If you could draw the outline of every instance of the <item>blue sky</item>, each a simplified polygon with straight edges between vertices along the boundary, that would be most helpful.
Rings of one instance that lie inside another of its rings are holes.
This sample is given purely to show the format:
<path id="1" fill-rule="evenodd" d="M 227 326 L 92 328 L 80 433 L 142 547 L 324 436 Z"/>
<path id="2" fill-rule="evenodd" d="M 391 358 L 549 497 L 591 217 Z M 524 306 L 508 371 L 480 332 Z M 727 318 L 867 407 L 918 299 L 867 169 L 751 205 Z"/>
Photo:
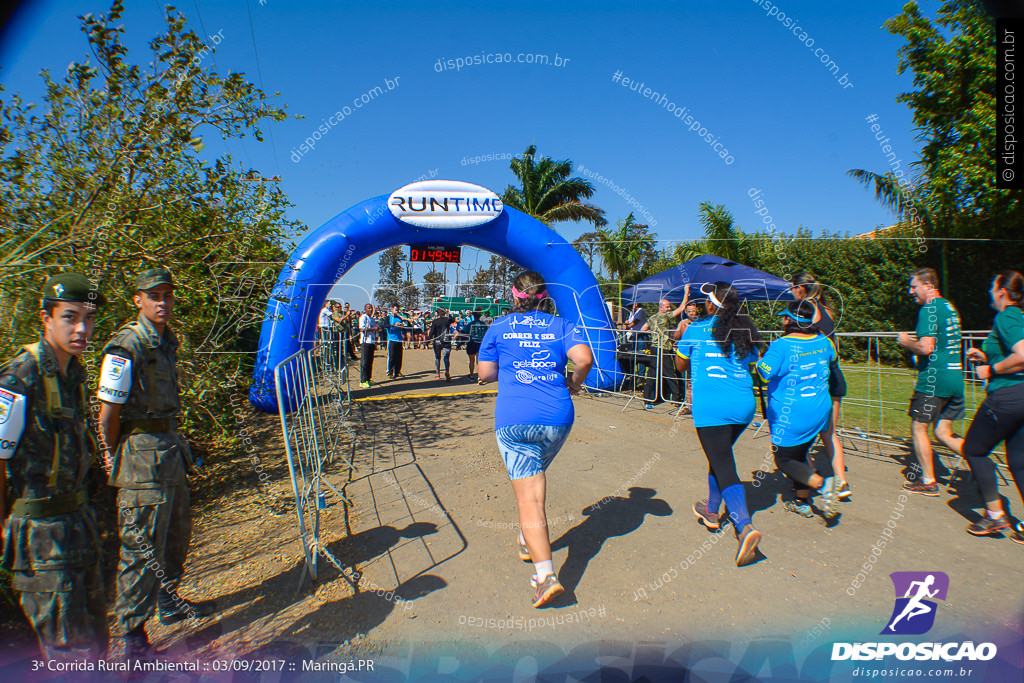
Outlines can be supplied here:
<path id="1" fill-rule="evenodd" d="M 312 0 L 183 0 L 178 5 L 198 34 L 224 36 L 214 58 L 220 72 L 241 71 L 303 119 L 274 124 L 267 142 L 206 140 L 209 153 L 225 153 L 266 176 L 278 175 L 294 206 L 289 215 L 314 229 L 356 202 L 387 193 L 423 175 L 474 182 L 500 193 L 513 179 L 507 159 L 468 163 L 469 157 L 519 154 L 533 142 L 541 154 L 571 161 L 612 180 L 642 204 L 663 245 L 700 236 L 697 208 L 701 201 L 725 204 L 744 230 L 762 226 L 747 193 L 757 187 L 779 232 L 788 234 L 801 226 L 820 231 L 862 233 L 894 221 L 870 193 L 844 174 L 851 167 L 887 171 L 887 162 L 865 117 L 873 113 L 904 166 L 918 157 L 911 113 L 894 98 L 912 87 L 911 74 L 896 74 L 896 52 L 903 42 L 882 29 L 884 20 L 899 13 L 904 2 L 836 3 L 752 0 L 665 2 L 331 2 Z M 1 79 L 7 89 L 38 99 L 41 68 L 58 73 L 88 50 L 76 16 L 107 11 L 107 2 L 55 0 L 36 2 L 7 33 L 0 49 Z M 129 1 L 125 21 L 133 61 L 148 63 L 146 44 L 162 27 L 160 2 Z M 698 132 L 657 102 L 611 79 L 616 72 L 660 93 L 695 119 L 733 159 L 728 165 Z M 604 184 L 597 184 L 596 202 L 612 222 L 638 210 Z M 347 105 L 352 111 L 296 162 L 292 153 L 326 118 Z M 373 256 L 351 270 L 344 283 L 370 289 L 377 279 L 377 259 Z M 508 53 L 514 61 L 437 70 L 437 61 Z M 355 109 L 352 102 L 387 79 L 398 86 Z M 569 240 L 590 229 L 589 224 L 557 224 L 556 229 Z M 461 280 L 487 257 L 466 249 Z M 519 54 L 543 54 L 563 65 L 518 63 Z M 819 59 L 823 53 L 839 67 L 835 75 Z M 925 13 L 933 15 L 939 3 L 924 2 Z"/>

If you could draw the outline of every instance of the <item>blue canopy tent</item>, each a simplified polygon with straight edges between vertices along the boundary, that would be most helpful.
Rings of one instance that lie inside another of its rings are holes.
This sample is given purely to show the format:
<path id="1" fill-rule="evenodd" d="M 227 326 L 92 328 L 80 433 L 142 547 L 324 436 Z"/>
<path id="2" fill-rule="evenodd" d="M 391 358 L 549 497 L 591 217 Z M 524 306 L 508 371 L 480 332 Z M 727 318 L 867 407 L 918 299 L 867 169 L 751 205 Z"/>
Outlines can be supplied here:
<path id="1" fill-rule="evenodd" d="M 677 304 L 683 300 L 685 285 L 690 284 L 690 300 L 702 300 L 708 298 L 699 291 L 702 284 L 722 281 L 732 284 L 736 289 L 742 301 L 794 301 L 789 289 L 790 283 L 783 279 L 757 269 L 713 255 L 702 255 L 663 272 L 650 277 L 622 292 L 622 302 L 624 306 L 636 303 L 650 303 L 665 299 Z"/>

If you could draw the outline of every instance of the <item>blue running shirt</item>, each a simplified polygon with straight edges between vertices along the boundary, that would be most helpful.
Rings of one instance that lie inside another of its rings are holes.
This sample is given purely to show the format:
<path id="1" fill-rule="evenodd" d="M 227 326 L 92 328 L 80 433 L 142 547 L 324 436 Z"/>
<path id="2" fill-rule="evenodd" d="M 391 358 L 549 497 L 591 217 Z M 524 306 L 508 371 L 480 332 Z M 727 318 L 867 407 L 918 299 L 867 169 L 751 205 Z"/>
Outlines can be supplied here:
<path id="1" fill-rule="evenodd" d="M 568 349 L 585 342 L 583 334 L 568 320 L 542 312 L 512 313 L 497 319 L 488 329 L 481 343 L 478 360 L 499 363 L 499 388 L 495 411 L 496 428 L 517 424 L 554 425 L 573 424 L 574 409 L 566 383 L 565 374 Z"/>
<path id="2" fill-rule="evenodd" d="M 389 314 L 388 317 L 388 321 L 390 325 L 387 330 L 387 340 L 390 342 L 403 342 L 403 330 L 399 328 L 404 324 L 402 317 Z"/>
<path id="3" fill-rule="evenodd" d="M 753 391 L 753 380 L 749 370 L 751 364 L 757 362 L 757 354 L 753 351 L 740 360 L 723 353 L 719 343 L 712 338 L 712 330 L 716 316 L 690 323 L 676 346 L 676 354 L 690 361 L 690 374 L 692 378 L 692 413 L 696 427 L 701 427 L 749 423 L 753 418 L 755 407 Z"/>
<path id="4" fill-rule="evenodd" d="M 828 393 L 829 364 L 837 356 L 833 342 L 823 335 L 795 333 L 774 340 L 757 366 L 758 373 L 768 384 L 768 403 L 767 408 L 772 443 L 779 446 L 792 446 L 804 444 L 811 441 L 828 426 L 831 416 L 832 400 Z"/>

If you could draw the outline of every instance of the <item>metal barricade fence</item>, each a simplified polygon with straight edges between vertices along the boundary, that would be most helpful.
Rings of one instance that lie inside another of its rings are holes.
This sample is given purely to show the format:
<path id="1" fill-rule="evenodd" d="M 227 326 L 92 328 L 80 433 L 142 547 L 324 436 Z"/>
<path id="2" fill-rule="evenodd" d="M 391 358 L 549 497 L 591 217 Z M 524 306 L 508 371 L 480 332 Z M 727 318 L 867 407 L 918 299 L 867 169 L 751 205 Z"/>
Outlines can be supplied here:
<path id="1" fill-rule="evenodd" d="M 883 364 L 882 359 L 892 354 L 883 352 L 883 344 L 894 343 L 898 332 L 837 332 L 841 349 L 844 339 L 861 340 L 860 347 L 851 360 L 840 360 L 840 367 L 847 379 L 848 395 L 842 399 L 837 426 L 839 435 L 849 440 L 884 445 L 900 445 L 908 442 L 910 422 L 907 411 L 917 373 L 916 369 Z M 650 352 L 650 341 L 637 343 L 636 339 L 650 332 L 634 333 L 633 342 L 626 338 L 627 332 L 618 330 L 618 361 L 626 379 L 613 389 L 598 389 L 584 385 L 591 391 L 621 396 L 626 399 L 623 412 L 636 397 L 636 385 L 642 382 L 656 382 L 658 399 L 666 403 L 679 406 L 676 415 L 691 401 L 687 391 L 680 402 L 664 396 L 665 382 L 660 381 L 664 362 L 674 362 L 673 356 Z M 966 413 L 956 424 L 959 435 L 964 436 L 984 395 L 984 383 L 977 379 L 974 369 L 964 362 Z M 972 346 L 979 346 L 989 331 L 963 331 L 960 356 L 965 359 L 966 350 Z M 955 471 L 963 464 L 960 456 L 939 443 L 934 443 L 936 454 L 948 458 L 954 465 L 946 467 Z M 1000 468 L 1005 468 L 1005 450 L 995 450 L 994 454 Z M 780 330 L 761 331 L 767 342 L 783 334 Z M 763 427 L 759 412 L 754 421 L 756 427 Z M 689 376 L 680 376 L 677 380 L 682 388 Z M 609 329 L 591 327 L 587 330 Z"/>
<path id="2" fill-rule="evenodd" d="M 306 569 L 313 580 L 317 579 L 317 558 L 322 554 L 338 565 L 321 543 L 320 526 L 320 510 L 325 507 L 328 492 L 332 492 L 345 502 L 350 503 L 343 493 L 324 478 L 324 467 L 338 455 L 351 467 L 353 461 L 342 451 L 346 435 L 354 444 L 355 434 L 345 420 L 351 412 L 351 392 L 343 338 L 324 335 L 312 348 L 299 351 L 281 362 L 274 369 L 275 387 L 296 509 L 300 536 L 306 561 Z"/>
<path id="3" fill-rule="evenodd" d="M 637 398 L 648 404 L 663 402 L 675 407 L 677 416 L 683 407 L 689 405 L 689 397 L 685 389 L 689 373 L 680 374 L 674 368 L 674 354 L 658 353 L 653 331 L 613 330 L 617 343 L 616 355 L 623 378 L 614 388 L 598 388 L 584 384 L 587 390 L 621 396 L 626 399 L 623 411 Z M 672 381 L 676 382 L 680 398 L 676 400 L 664 395 L 666 387 Z M 590 332 L 600 330 L 609 331 L 607 327 L 578 326 L 589 340 Z M 667 381 L 662 381 L 668 369 Z M 667 369 L 665 363 L 673 363 Z"/>

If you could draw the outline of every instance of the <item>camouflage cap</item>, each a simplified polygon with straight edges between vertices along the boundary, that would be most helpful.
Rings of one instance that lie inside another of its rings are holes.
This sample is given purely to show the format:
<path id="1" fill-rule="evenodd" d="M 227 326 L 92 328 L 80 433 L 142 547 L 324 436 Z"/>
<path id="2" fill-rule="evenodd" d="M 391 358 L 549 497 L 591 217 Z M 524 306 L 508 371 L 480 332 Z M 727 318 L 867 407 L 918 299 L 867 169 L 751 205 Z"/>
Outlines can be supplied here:
<path id="1" fill-rule="evenodd" d="M 86 302 L 91 302 L 99 306 L 105 304 L 107 300 L 93 283 L 83 274 L 71 272 L 51 276 L 43 286 L 42 295 L 43 301 Z"/>
<path id="2" fill-rule="evenodd" d="M 147 290 L 162 284 L 166 284 L 174 287 L 174 284 L 171 272 L 167 268 L 160 267 L 147 270 L 139 274 L 136 281 L 136 286 L 137 290 Z"/>

